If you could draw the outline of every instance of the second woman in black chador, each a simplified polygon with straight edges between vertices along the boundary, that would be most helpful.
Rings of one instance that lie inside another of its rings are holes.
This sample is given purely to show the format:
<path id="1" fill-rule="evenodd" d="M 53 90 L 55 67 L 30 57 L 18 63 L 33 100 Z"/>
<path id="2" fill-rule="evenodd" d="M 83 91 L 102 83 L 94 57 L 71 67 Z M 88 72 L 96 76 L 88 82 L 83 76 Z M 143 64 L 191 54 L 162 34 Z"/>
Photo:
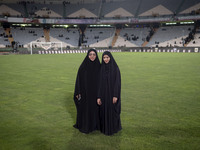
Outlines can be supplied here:
<path id="1" fill-rule="evenodd" d="M 100 64 L 98 56 L 96 50 L 92 49 L 90 49 L 87 54 L 78 71 L 77 77 L 76 80 L 74 96 L 74 101 L 76 105 L 77 111 L 77 115 L 76 124 L 73 126 L 78 129 L 83 133 L 87 133 L 91 132 L 95 130 L 99 130 L 100 126 L 99 119 L 99 108 L 96 101 L 97 97 L 98 83 L 100 67 Z"/>
<path id="2" fill-rule="evenodd" d="M 107 51 L 103 53 L 102 58 L 102 63 L 100 73 L 99 87 L 99 91 L 97 97 L 98 97 L 97 102 L 100 106 L 100 131 L 106 135 L 111 135 L 115 133 L 116 133 L 122 129 L 121 124 L 120 118 L 121 108 L 121 77 L 119 68 L 110 52 Z"/>

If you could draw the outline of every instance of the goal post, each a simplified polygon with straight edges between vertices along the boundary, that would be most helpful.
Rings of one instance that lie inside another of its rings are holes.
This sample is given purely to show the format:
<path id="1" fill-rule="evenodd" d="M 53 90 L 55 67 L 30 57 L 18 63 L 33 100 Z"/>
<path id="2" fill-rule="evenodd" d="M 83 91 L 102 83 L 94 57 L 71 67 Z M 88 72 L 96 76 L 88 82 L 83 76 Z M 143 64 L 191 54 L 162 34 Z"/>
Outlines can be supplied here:
<path id="1" fill-rule="evenodd" d="M 42 53 L 40 52 L 45 53 L 55 53 L 60 52 L 64 53 L 63 52 L 62 42 L 31 42 L 30 45 L 30 52 L 32 56 L 34 50 L 35 53 Z"/>

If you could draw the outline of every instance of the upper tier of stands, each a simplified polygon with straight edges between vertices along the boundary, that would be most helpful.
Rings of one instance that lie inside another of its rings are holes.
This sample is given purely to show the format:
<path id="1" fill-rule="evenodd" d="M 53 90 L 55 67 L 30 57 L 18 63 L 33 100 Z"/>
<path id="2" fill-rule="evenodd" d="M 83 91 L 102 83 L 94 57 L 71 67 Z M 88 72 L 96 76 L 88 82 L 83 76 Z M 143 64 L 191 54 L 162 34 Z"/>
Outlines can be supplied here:
<path id="1" fill-rule="evenodd" d="M 63 18 L 84 18 L 115 17 L 137 17 L 156 16 L 185 14 L 189 14 L 195 11 L 200 11 L 200 4 L 199 0 L 158 0 L 141 0 L 135 1 L 129 0 L 120 1 L 103 3 L 99 1 L 94 3 L 79 3 L 73 4 L 75 3 L 69 4 L 61 4 L 63 3 L 58 4 L 26 3 L 15 4 L 7 3 L 0 3 L 0 15 L 10 14 L 10 16 L 37 17 Z"/>

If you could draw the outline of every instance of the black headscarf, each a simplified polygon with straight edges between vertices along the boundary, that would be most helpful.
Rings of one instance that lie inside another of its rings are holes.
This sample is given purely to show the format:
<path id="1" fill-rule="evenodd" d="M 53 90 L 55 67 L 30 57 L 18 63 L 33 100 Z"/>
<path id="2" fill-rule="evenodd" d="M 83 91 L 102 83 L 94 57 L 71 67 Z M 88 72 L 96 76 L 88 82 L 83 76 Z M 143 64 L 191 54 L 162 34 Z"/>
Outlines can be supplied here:
<path id="1" fill-rule="evenodd" d="M 106 74 L 104 75 L 108 75 L 108 79 L 110 83 L 112 92 L 112 96 L 119 97 L 120 99 L 121 95 L 121 77 L 119 68 L 112 55 L 109 51 L 105 51 L 102 56 L 102 60 L 101 71 L 101 75 Z M 105 63 L 103 59 L 104 55 L 108 55 L 110 58 L 110 60 L 108 64 Z M 116 78 L 117 76 L 119 81 L 118 81 L 120 85 L 117 86 L 116 83 Z M 119 88 L 119 89 L 117 88 L 117 89 L 113 87 L 120 87 Z"/>
<path id="2" fill-rule="evenodd" d="M 88 71 L 92 68 L 94 68 L 98 66 L 100 66 L 100 62 L 98 57 L 97 52 L 95 49 L 89 49 L 85 58 L 80 67 L 80 69 L 84 68 L 88 70 Z M 89 58 L 89 54 L 91 51 L 95 52 L 96 56 L 96 59 L 93 61 L 92 62 Z"/>
<path id="3" fill-rule="evenodd" d="M 99 73 L 100 63 L 97 53 L 98 52 L 94 49 L 89 49 L 85 58 L 79 68 L 77 76 L 75 90 L 74 95 L 80 94 L 81 90 L 81 87 L 80 82 L 82 83 L 83 81 L 81 82 L 80 79 L 84 80 L 84 81 L 95 78 L 98 75 L 97 72 Z M 91 51 L 95 52 L 96 55 L 96 59 L 93 61 L 92 62 L 89 58 L 89 54 Z"/>

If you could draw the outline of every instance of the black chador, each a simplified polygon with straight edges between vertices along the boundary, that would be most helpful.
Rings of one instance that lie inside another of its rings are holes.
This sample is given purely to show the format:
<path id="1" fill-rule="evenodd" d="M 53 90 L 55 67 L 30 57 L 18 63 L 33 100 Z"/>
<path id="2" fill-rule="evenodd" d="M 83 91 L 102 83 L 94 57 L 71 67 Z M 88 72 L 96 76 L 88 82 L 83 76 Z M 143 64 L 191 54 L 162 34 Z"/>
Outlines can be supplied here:
<path id="1" fill-rule="evenodd" d="M 79 68 L 76 80 L 74 96 L 74 100 L 77 110 L 77 115 L 76 124 L 73 126 L 78 129 L 83 133 L 87 133 L 91 132 L 95 130 L 99 130 L 99 107 L 97 104 L 97 98 L 98 84 L 100 67 L 100 63 L 96 50 L 92 49 L 89 49 L 87 55 Z M 89 58 L 89 54 L 92 50 L 96 55 L 96 59 L 92 62 Z"/>
<path id="2" fill-rule="evenodd" d="M 98 96 L 101 100 L 100 111 L 100 128 L 101 132 L 107 135 L 111 135 L 115 133 L 116 133 L 122 129 L 121 124 L 120 118 L 121 108 L 121 77 L 119 68 L 110 52 L 107 51 L 103 53 L 102 57 L 102 63 L 100 73 L 99 87 Z M 103 58 L 106 55 L 110 57 L 110 61 L 106 64 L 103 59 Z M 117 97 L 117 102 L 113 104 L 113 97 Z"/>

